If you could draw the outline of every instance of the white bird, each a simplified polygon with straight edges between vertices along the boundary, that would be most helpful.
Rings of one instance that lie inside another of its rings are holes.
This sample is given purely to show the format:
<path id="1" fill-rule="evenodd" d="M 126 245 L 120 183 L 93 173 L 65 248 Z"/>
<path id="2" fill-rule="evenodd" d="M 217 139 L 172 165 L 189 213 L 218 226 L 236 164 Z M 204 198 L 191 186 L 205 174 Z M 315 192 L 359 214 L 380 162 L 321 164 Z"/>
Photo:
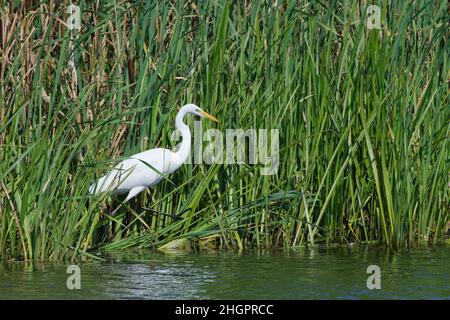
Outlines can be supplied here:
<path id="1" fill-rule="evenodd" d="M 218 122 L 217 119 L 204 111 L 199 107 L 193 104 L 187 104 L 181 108 L 176 117 L 175 126 L 181 133 L 182 140 L 180 148 L 175 152 L 162 148 L 156 148 L 132 155 L 131 157 L 121 162 L 89 188 L 90 194 L 97 194 L 107 192 L 114 194 L 119 194 L 128 193 L 124 203 L 136 196 L 147 188 L 158 183 L 167 175 L 172 173 L 178 169 L 188 158 L 191 148 L 191 133 L 189 128 L 183 121 L 184 116 L 189 113 Z"/>

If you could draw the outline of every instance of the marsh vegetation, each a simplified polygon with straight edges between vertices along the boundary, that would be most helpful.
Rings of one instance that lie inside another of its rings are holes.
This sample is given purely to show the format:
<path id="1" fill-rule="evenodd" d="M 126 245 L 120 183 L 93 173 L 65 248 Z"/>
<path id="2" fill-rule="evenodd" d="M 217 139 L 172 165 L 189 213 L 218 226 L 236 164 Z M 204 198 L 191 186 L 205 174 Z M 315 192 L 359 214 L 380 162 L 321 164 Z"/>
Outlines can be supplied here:
<path id="1" fill-rule="evenodd" d="M 298 246 L 303 244 L 373 242 L 392 247 L 421 243 L 432 244 L 445 239 L 449 221 L 450 115 L 448 91 L 449 64 L 448 33 L 449 14 L 446 1 L 381 1 L 381 30 L 366 28 L 366 1 L 228 1 L 80 1 L 81 30 L 66 28 L 68 1 L 3 1 L 1 6 L 0 99 L 0 257 L 7 259 L 58 259 L 89 255 L 92 249 L 157 248 L 166 245 L 192 245 L 236 249 Z M 123 157 L 158 146 L 173 148 L 172 132 L 178 107 L 192 101 L 220 119 L 218 126 L 203 122 L 204 129 L 279 129 L 279 165 L 276 175 L 261 175 L 261 164 L 186 164 L 173 175 L 123 208 L 114 217 L 107 214 L 122 199 L 88 196 L 88 186 Z"/>

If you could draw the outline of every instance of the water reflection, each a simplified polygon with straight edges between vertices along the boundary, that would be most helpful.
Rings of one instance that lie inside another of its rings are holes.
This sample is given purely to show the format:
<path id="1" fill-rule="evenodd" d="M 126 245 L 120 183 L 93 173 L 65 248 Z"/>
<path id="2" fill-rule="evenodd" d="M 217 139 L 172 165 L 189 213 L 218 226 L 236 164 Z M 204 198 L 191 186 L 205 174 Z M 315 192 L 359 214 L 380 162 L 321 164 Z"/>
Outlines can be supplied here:
<path id="1" fill-rule="evenodd" d="M 105 282 L 104 292 L 111 298 L 121 298 L 125 299 L 129 298 L 142 299 L 167 299 L 196 298 L 202 291 L 202 285 L 214 278 L 214 274 L 203 268 L 196 267 L 190 260 L 183 263 L 166 263 L 160 264 L 153 262 L 126 264 L 122 264 L 114 266 L 112 278 Z"/>

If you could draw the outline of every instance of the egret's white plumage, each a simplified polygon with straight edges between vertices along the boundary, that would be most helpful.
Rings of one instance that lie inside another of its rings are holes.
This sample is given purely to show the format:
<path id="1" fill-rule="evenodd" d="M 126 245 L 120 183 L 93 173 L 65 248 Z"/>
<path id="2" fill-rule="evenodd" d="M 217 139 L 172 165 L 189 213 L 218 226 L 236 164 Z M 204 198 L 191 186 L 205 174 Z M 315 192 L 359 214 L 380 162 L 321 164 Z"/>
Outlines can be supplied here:
<path id="1" fill-rule="evenodd" d="M 218 121 L 217 119 L 202 110 L 197 106 L 193 104 L 187 104 L 181 108 L 176 117 L 175 126 L 181 133 L 182 141 L 179 149 L 175 152 L 161 148 L 157 148 L 149 150 L 133 155 L 128 159 L 121 162 L 89 188 L 89 193 L 94 194 L 109 192 L 115 194 L 128 193 L 125 202 L 134 197 L 147 188 L 161 181 L 165 176 L 174 172 L 186 161 L 189 155 L 191 147 L 191 135 L 189 127 L 184 123 L 183 118 L 188 112 L 214 121 Z"/>

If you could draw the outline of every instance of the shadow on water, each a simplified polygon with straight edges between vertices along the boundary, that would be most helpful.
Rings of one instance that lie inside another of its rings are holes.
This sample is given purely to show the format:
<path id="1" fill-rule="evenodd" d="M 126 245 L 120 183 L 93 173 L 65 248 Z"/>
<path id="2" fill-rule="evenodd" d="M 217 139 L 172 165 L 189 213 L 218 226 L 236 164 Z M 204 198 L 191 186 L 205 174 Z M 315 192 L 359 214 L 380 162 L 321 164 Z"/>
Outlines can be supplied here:
<path id="1" fill-rule="evenodd" d="M 448 246 L 420 248 L 397 253 L 365 246 L 350 246 L 345 247 L 319 247 L 282 251 L 258 252 L 239 254 L 231 252 L 210 251 L 198 253 L 187 253 L 181 252 L 165 253 L 136 250 L 107 254 L 107 262 L 79 262 L 81 290 L 68 290 L 66 282 L 70 274 L 66 273 L 68 264 L 11 262 L 0 262 L 0 299 L 46 299 L 50 298 L 63 299 L 391 299 L 450 299 L 450 276 L 447 269 L 450 264 L 450 251 Z M 381 290 L 369 290 L 366 285 L 368 265 L 378 265 L 381 270 Z"/>

